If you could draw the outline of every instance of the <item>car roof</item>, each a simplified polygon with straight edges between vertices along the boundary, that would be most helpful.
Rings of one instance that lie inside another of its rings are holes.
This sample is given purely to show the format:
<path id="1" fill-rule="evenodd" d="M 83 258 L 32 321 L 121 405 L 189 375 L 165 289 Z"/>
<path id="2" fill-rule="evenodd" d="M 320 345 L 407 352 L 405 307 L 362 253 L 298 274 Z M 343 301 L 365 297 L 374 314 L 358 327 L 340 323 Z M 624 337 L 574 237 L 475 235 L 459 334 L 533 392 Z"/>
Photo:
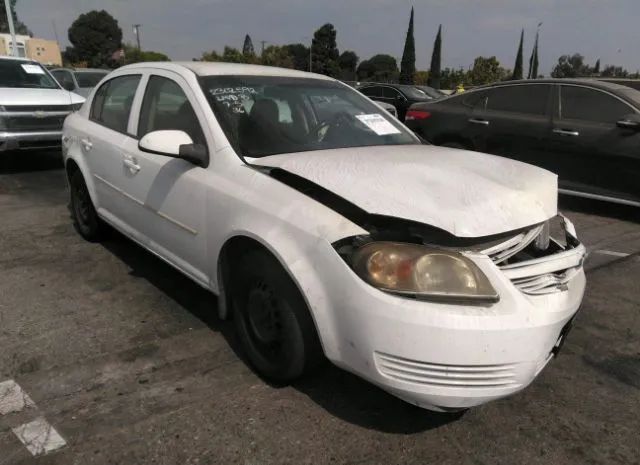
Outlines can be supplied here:
<path id="1" fill-rule="evenodd" d="M 61 67 L 57 67 L 59 68 L 54 68 L 50 70 L 53 71 L 61 71 L 59 70 L 78 72 L 100 72 L 109 73 L 112 71 L 107 69 L 93 68 L 83 68 Z"/>
<path id="2" fill-rule="evenodd" d="M 484 86 L 480 86 L 474 89 L 483 89 L 507 85 L 530 84 L 568 84 L 587 85 L 591 87 L 598 88 L 605 90 L 612 91 L 628 89 L 627 87 L 622 85 L 603 81 L 592 78 L 549 78 L 547 79 L 539 79 L 503 81 L 490 84 Z"/>
<path id="3" fill-rule="evenodd" d="M 147 62 L 132 64 L 119 68 L 119 70 L 142 68 L 154 68 L 178 71 L 187 69 L 199 76 L 234 75 L 273 76 L 280 77 L 295 77 L 336 81 L 333 78 L 323 75 L 290 69 L 276 67 L 245 64 L 214 62 L 197 62 Z"/>
<path id="4" fill-rule="evenodd" d="M 0 56 L 0 59 L 7 60 L 19 61 L 32 63 L 36 63 L 41 64 L 36 61 L 36 60 L 24 57 L 20 57 L 10 56 L 6 55 L 8 56 Z"/>

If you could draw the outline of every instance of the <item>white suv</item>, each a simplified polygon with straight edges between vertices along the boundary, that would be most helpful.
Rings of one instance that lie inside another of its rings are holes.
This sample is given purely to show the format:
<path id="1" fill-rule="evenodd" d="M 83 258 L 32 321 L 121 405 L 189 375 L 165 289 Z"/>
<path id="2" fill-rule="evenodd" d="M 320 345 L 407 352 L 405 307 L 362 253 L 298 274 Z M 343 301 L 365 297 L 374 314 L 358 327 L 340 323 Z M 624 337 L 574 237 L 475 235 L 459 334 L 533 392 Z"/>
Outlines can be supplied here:
<path id="1" fill-rule="evenodd" d="M 34 149 L 60 147 L 63 122 L 67 115 L 81 107 L 85 99 L 62 88 L 46 69 L 36 62 L 28 59 L 9 57 L 0 57 L 0 152 L 19 149 Z"/>
<path id="2" fill-rule="evenodd" d="M 586 283 L 582 263 L 585 253 L 570 222 L 557 214 L 557 178 L 550 172 L 511 160 L 476 153 L 424 145 L 398 121 L 355 90 L 328 77 L 284 69 L 246 65 L 192 62 L 188 63 L 144 63 L 122 67 L 103 80 L 82 110 L 66 118 L 63 148 L 75 225 L 85 239 L 99 239 L 107 222 L 218 296 L 220 316 L 234 318 L 241 343 L 255 371 L 269 379 L 287 383 L 308 372 L 324 358 L 419 406 L 446 411 L 470 407 L 517 392 L 529 384 L 559 349 L 581 302 Z"/>

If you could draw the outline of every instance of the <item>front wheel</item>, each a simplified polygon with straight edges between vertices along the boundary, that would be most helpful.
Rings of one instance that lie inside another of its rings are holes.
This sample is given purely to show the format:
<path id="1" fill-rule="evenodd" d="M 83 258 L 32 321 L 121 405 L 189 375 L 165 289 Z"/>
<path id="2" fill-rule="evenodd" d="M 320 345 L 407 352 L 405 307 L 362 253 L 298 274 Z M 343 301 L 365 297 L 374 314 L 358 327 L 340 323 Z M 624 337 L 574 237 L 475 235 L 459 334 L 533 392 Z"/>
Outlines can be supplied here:
<path id="1" fill-rule="evenodd" d="M 277 260 L 265 252 L 259 251 L 250 251 L 242 257 L 234 277 L 237 281 L 234 285 L 234 318 L 237 332 L 242 346 L 250 363 L 258 374 L 268 380 L 279 383 L 289 383 L 309 372 L 323 360 L 322 349 L 311 316 L 304 300 L 297 287 Z"/>
<path id="2" fill-rule="evenodd" d="M 69 181 L 70 187 L 70 204 L 73 221 L 75 228 L 82 237 L 90 241 L 98 241 L 104 237 L 105 230 L 105 226 L 98 216 L 93 204 L 84 179 L 80 170 L 76 170 L 71 176 Z"/>

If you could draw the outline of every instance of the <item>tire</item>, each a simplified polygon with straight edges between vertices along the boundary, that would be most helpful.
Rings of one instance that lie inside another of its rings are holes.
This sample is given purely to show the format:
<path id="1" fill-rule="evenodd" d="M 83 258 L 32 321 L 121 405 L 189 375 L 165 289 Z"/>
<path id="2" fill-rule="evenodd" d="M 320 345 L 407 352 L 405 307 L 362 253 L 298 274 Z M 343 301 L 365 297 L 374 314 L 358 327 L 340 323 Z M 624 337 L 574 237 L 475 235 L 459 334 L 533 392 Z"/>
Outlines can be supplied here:
<path id="1" fill-rule="evenodd" d="M 69 181 L 70 187 L 70 207 L 74 226 L 78 233 L 85 239 L 92 242 L 101 240 L 105 234 L 106 226 L 98 216 L 95 209 L 82 174 L 80 170 L 76 170 L 71 176 Z"/>
<path id="2" fill-rule="evenodd" d="M 468 147 L 467 147 L 460 143 L 454 142 L 445 142 L 447 143 L 440 144 L 440 146 L 445 147 L 459 149 L 465 150 L 469 150 Z"/>
<path id="3" fill-rule="evenodd" d="M 253 249 L 242 256 L 233 274 L 235 291 L 233 297 L 235 326 L 242 348 L 255 372 L 266 380 L 280 384 L 288 384 L 312 371 L 324 360 L 322 349 L 314 324 L 306 304 L 298 288 L 277 260 L 266 252 Z"/>

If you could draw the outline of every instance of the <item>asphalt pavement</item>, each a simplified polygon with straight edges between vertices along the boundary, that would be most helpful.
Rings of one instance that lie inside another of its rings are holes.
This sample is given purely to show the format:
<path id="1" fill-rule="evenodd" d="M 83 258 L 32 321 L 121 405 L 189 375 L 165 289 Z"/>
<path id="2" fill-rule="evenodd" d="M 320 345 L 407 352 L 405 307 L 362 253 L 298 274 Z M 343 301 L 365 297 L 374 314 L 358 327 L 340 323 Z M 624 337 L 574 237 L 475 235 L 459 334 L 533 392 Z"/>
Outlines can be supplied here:
<path id="1" fill-rule="evenodd" d="M 216 319 L 216 299 L 149 253 L 115 232 L 105 243 L 87 243 L 73 230 L 67 205 L 67 191 L 59 153 L 0 154 L 0 464 L 239 464 L 524 464 L 640 464 L 640 212 L 636 209 L 574 199 L 561 199 L 561 210 L 574 221 L 580 237 L 591 252 L 586 263 L 588 283 L 582 310 L 560 356 L 525 391 L 456 416 L 433 413 L 406 404 L 354 376 L 331 366 L 292 387 L 272 387 L 254 374 L 244 362 L 230 323 Z"/>

